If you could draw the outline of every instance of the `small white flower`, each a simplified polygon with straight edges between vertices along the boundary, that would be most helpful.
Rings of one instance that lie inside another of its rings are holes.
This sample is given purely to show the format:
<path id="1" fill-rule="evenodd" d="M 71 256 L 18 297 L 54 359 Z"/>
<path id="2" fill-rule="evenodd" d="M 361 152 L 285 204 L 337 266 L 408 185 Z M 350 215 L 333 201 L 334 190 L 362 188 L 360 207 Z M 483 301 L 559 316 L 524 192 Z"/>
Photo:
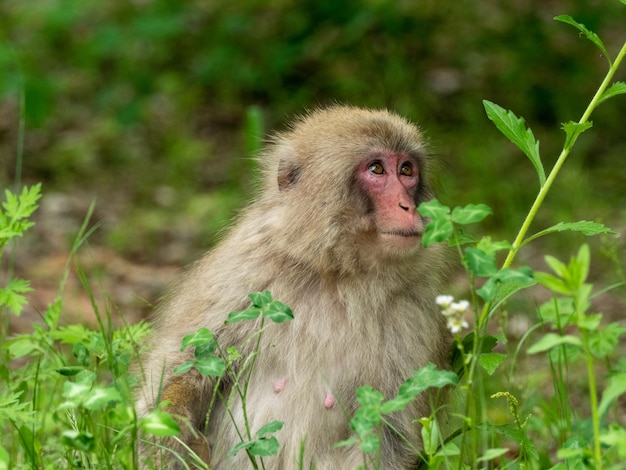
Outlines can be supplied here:
<path id="1" fill-rule="evenodd" d="M 459 333 L 462 329 L 468 328 L 468 323 L 463 318 L 459 317 L 449 317 L 447 323 L 447 327 L 451 332 L 451 333 L 455 334 Z"/>
<path id="2" fill-rule="evenodd" d="M 454 299 L 454 297 L 450 295 L 438 295 L 436 298 L 436 304 L 444 309 L 444 310 L 448 308 L 453 303 Z"/>
<path id="3" fill-rule="evenodd" d="M 466 300 L 461 300 L 458 302 L 454 302 L 450 305 L 450 309 L 457 313 L 462 314 L 469 309 L 469 302 Z"/>

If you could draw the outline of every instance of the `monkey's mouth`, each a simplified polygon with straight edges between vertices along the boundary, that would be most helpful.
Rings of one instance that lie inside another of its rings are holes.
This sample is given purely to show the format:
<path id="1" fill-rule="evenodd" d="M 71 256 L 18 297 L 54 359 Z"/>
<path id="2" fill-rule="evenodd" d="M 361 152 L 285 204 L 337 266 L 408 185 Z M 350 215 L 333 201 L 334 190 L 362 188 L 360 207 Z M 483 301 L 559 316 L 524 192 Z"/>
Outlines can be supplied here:
<path id="1" fill-rule="evenodd" d="M 412 237 L 418 237 L 422 234 L 418 231 L 414 230 L 403 230 L 399 231 L 385 231 L 380 234 L 385 235 L 398 236 L 411 238 Z"/>

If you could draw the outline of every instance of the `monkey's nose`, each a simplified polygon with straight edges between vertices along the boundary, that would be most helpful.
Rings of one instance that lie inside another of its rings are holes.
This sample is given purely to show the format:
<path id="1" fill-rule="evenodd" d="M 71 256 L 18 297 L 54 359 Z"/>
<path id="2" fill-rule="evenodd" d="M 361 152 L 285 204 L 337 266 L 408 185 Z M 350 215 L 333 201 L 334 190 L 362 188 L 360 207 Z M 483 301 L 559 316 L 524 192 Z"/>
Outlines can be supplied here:
<path id="1" fill-rule="evenodd" d="M 401 202 L 399 203 L 399 207 L 403 210 L 408 212 L 410 209 L 411 208 Z"/>

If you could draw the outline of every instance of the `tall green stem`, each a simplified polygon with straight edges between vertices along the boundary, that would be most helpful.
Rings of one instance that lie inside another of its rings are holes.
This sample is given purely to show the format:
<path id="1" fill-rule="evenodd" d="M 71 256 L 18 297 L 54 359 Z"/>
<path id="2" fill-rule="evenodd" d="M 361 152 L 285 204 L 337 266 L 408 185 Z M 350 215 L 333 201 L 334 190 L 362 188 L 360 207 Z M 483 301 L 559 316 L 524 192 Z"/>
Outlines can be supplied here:
<path id="1" fill-rule="evenodd" d="M 536 198 L 514 241 L 502 268 L 510 267 L 517 252 L 522 245 L 527 232 L 538 211 L 569 154 L 572 147 L 577 139 L 577 134 L 562 151 Z M 586 109 L 578 123 L 581 124 L 588 122 L 590 116 L 597 106 L 600 99 L 608 87 L 622 60 L 626 54 L 626 44 L 625 42 L 596 93 Z"/>

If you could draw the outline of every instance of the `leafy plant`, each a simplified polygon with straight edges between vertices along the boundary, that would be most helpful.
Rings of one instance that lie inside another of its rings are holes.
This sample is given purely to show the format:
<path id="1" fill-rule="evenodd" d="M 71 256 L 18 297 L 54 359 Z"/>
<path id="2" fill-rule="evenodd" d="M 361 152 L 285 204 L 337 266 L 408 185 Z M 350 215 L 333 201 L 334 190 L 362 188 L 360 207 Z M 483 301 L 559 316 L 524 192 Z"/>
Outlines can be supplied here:
<path id="1" fill-rule="evenodd" d="M 527 350 L 529 355 L 549 351 L 554 380 L 561 392 L 567 389 L 564 385 L 572 348 L 581 350 L 585 357 L 589 392 L 592 433 L 588 435 L 561 429 L 576 442 L 575 447 L 570 440 L 563 442 L 557 457 L 567 464 L 583 465 L 590 459 L 596 469 L 602 469 L 611 453 L 624 454 L 623 441 L 616 437 L 625 431 L 618 423 L 602 426 L 601 418 L 616 395 L 625 391 L 622 377 L 610 379 L 608 386 L 612 391 L 602 406 L 598 405 L 596 369 L 598 360 L 607 361 L 609 354 L 616 349 L 619 337 L 626 329 L 615 323 L 600 328 L 601 314 L 586 314 L 590 304 L 592 286 L 586 283 L 590 262 L 589 247 L 583 244 L 576 256 L 567 265 L 550 256 L 544 258 L 555 274 L 534 272 L 528 267 L 511 268 L 515 256 L 524 245 L 542 236 L 566 230 L 579 232 L 585 235 L 616 234 L 613 230 L 601 224 L 587 221 L 560 223 L 527 237 L 531 224 L 579 136 L 591 127 L 590 116 L 598 104 L 626 91 L 626 84 L 619 82 L 611 84 L 613 77 L 626 53 L 626 42 L 613 60 L 597 35 L 568 16 L 557 16 L 556 20 L 574 25 L 601 50 L 609 65 L 609 71 L 579 121 L 565 123 L 562 127 L 566 135 L 562 151 L 547 176 L 539 153 L 539 143 L 523 119 L 491 102 L 484 100 L 485 111 L 496 127 L 528 157 L 535 168 L 539 181 L 539 191 L 531 208 L 513 242 L 493 242 L 489 236 L 476 240 L 461 229 L 462 225 L 480 221 L 492 211 L 484 205 L 472 205 L 452 210 L 437 201 L 422 204 L 418 209 L 421 214 L 432 219 L 423 237 L 424 246 L 446 240 L 456 248 L 470 279 L 476 322 L 473 333 L 464 340 L 456 336 L 457 349 L 461 353 L 465 383 L 461 388 L 467 390 L 463 416 L 464 422 L 460 446 L 466 462 L 474 462 L 467 468 L 475 468 L 479 462 L 504 458 L 503 448 L 491 448 L 480 437 L 481 429 L 502 435 L 518 443 L 519 454 L 515 461 L 525 468 L 544 468 L 537 451 L 527 435 L 527 422 L 518 417 L 518 400 L 506 391 L 493 396 L 505 396 L 510 403 L 514 426 L 496 427 L 484 422 L 476 396 L 481 385 L 479 367 L 491 375 L 504 359 L 484 350 L 485 341 L 493 342 L 487 332 L 489 321 L 511 295 L 538 283 L 547 288 L 555 295 L 565 295 L 570 309 L 556 310 L 547 326 L 557 329 L 557 333 L 548 333 Z M 504 249 L 508 254 L 498 269 L 496 253 Z M 579 335 L 569 333 L 570 327 L 577 327 Z M 483 278 L 482 287 L 477 285 L 478 278 Z M 561 406 L 569 406 L 562 397 Z M 465 468 L 461 459 L 457 468 Z M 602 443 L 610 450 L 602 451 Z M 560 468 L 560 462 L 552 468 Z"/>

